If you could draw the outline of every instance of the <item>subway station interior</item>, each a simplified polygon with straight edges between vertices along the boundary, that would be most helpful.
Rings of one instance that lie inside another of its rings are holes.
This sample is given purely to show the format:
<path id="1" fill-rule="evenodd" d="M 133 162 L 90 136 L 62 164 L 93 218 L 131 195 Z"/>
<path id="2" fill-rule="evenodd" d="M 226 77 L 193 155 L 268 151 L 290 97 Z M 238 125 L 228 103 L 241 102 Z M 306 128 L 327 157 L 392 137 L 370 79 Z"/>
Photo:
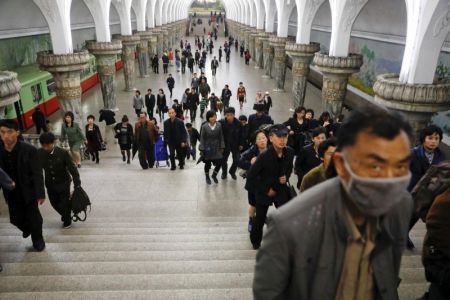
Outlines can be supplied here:
<path id="1" fill-rule="evenodd" d="M 269 113 L 275 123 L 283 123 L 291 117 L 297 107 L 313 109 L 317 118 L 326 110 L 333 118 L 343 114 L 346 118 L 354 109 L 382 107 L 402 114 L 416 133 L 431 123 L 439 126 L 444 133 L 439 148 L 450 158 L 450 0 L 444 0 L 186 0 L 0 0 L 0 120 L 16 120 L 25 141 L 39 148 L 39 139 L 32 116 L 38 106 L 58 141 L 66 111 L 73 112 L 75 121 L 85 127 L 87 115 L 93 115 L 102 133 L 108 135 L 105 123 L 98 121 L 102 109 L 114 111 L 118 123 L 127 114 L 132 125 L 137 121 L 133 100 L 137 89 L 144 95 L 151 88 L 155 94 L 161 88 L 168 96 L 167 75 L 162 72 L 163 63 L 159 60 L 159 74 L 152 71 L 152 58 L 190 43 L 195 51 L 196 37 L 207 38 L 209 32 L 217 31 L 213 50 L 207 54 L 205 73 L 212 91 L 218 96 L 227 84 L 233 94 L 229 104 L 236 109 L 236 116 L 254 114 L 254 96 L 259 92 L 270 94 L 273 105 Z M 10 221 L 8 205 L 0 194 L 0 299 L 257 299 L 252 292 L 256 253 L 249 240 L 247 191 L 243 177 L 220 179 L 218 184 L 206 185 L 202 165 L 191 159 L 186 160 L 184 169 L 171 172 L 164 162 L 158 167 L 142 170 L 137 157 L 128 164 L 122 158 L 119 146 L 111 134 L 105 150 L 100 152 L 100 164 L 83 158 L 79 172 L 82 186 L 92 203 L 85 222 L 74 222 L 70 229 L 61 228 L 61 217 L 47 201 L 39 207 L 43 220 L 44 252 L 30 250 L 30 243 Z M 420 220 L 408 234 L 416 248 L 403 250 L 399 275 L 398 295 L 401 300 L 420 299 L 429 287 L 422 262 L 422 244 L 427 231 L 425 223 Z M 192 72 L 179 72 L 177 65 L 171 63 L 167 69 L 176 81 L 172 97 L 166 96 L 169 107 L 191 86 Z M 229 63 L 222 59 L 214 76 L 210 62 L 230 37 L 249 52 L 249 65 L 231 42 Z M 240 81 L 246 87 L 247 100 L 241 108 L 236 97 Z M 199 130 L 205 119 L 198 117 L 188 121 Z M 197 64 L 193 70 L 200 74 Z"/>

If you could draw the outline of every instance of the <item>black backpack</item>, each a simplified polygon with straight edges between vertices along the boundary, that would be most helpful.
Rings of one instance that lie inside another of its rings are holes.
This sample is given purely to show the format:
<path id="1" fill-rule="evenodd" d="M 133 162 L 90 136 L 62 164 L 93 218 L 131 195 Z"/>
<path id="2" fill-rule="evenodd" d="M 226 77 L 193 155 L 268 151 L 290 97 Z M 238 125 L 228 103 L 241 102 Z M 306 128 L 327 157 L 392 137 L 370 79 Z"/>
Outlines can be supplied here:
<path id="1" fill-rule="evenodd" d="M 74 191 L 72 194 L 71 198 L 72 214 L 73 212 L 72 220 L 75 222 L 80 221 L 84 222 L 86 220 L 87 216 L 87 210 L 89 206 L 89 212 L 91 209 L 91 203 L 89 197 L 85 191 L 83 190 L 81 186 L 77 186 L 79 187 L 75 187 Z M 80 218 L 79 214 L 83 212 L 84 214 L 84 218 Z"/>

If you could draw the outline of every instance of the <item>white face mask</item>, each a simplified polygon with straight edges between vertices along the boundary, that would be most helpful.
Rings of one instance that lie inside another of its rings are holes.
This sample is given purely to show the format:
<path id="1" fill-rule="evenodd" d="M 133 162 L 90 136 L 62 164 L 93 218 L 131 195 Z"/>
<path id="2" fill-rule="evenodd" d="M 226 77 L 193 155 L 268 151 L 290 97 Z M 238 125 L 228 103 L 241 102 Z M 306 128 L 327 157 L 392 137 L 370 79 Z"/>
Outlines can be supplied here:
<path id="1" fill-rule="evenodd" d="M 369 216 L 378 217 L 385 214 L 403 198 L 405 193 L 408 193 L 406 189 L 410 181 L 411 175 L 409 171 L 407 175 L 401 177 L 387 178 L 378 178 L 362 177 L 355 174 L 346 160 L 344 158 L 344 166 L 350 175 L 350 179 L 346 183 L 341 177 L 341 182 L 351 200 L 355 204 L 362 214 Z"/>

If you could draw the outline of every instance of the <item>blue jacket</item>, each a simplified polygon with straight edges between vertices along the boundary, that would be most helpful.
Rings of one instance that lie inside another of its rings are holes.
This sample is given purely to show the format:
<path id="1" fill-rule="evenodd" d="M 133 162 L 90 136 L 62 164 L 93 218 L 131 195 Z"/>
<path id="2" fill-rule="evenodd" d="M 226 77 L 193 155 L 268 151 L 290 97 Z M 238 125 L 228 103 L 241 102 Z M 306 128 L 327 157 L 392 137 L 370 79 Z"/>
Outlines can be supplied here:
<path id="1" fill-rule="evenodd" d="M 431 165 L 429 162 L 425 155 L 425 151 L 422 145 L 418 145 L 411 150 L 411 158 L 410 169 L 412 175 L 411 180 L 408 186 L 408 191 L 410 191 L 414 188 L 417 183 L 425 174 L 430 166 L 432 165 L 436 165 L 440 163 L 445 160 L 445 154 L 438 148 L 435 150 L 433 159 Z"/>

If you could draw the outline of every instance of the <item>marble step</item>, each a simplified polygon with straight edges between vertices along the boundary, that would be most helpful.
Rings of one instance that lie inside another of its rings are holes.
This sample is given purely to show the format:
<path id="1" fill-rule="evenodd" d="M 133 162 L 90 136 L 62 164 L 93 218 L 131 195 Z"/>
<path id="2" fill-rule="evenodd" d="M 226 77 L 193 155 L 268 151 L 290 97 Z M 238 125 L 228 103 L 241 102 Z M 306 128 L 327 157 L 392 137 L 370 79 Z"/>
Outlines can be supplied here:
<path id="1" fill-rule="evenodd" d="M 4 300 L 27 300 L 31 299 L 36 300 L 59 300 L 63 299 L 80 300 L 121 300 L 125 299 L 144 300 L 150 299 L 155 300 L 173 300 L 177 299 L 190 300 L 196 300 L 200 299 L 205 300 L 252 300 L 252 290 L 249 288 L 233 288 L 231 289 L 199 289 L 145 290 L 123 291 L 79 291 L 73 292 L 69 291 L 65 292 L 34 292 L 12 293 L 2 293 L 1 298 Z"/>
<path id="2" fill-rule="evenodd" d="M 46 249 L 47 252 L 67 252 L 90 251 L 106 251 L 110 250 L 121 251 L 176 251 L 181 249 L 186 250 L 248 250 L 252 249 L 251 243 L 247 240 L 233 241 L 197 242 L 119 242 L 115 243 L 103 242 L 72 242 L 50 243 L 47 238 Z M 26 247 L 30 246 L 30 242 L 27 240 L 23 240 L 16 243 L 4 243 L 0 242 L 0 252 L 23 252 Z"/>
<path id="3" fill-rule="evenodd" d="M 207 260 L 191 261 L 137 261 L 91 262 L 55 262 L 33 263 L 2 263 L 3 269 L 2 276 L 27 276 L 50 275 L 99 275 L 122 274 L 187 274 L 210 273 L 254 273 L 254 259 L 247 260 L 219 260 L 211 261 Z"/>
<path id="4" fill-rule="evenodd" d="M 188 250 L 181 249 L 176 251 L 97 251 L 93 252 L 89 251 L 71 252 L 43 252 L 39 253 L 35 252 L 1 252 L 2 263 L 23 263 L 46 262 L 102 262 L 125 261 L 133 262 L 144 261 L 179 261 L 202 260 L 208 261 L 223 260 L 255 260 L 256 251 L 252 250 Z"/>
<path id="5" fill-rule="evenodd" d="M 137 274 L 91 275 L 59 275 L 19 276 L 4 276 L 0 282 L 0 291 L 5 292 L 26 292 L 67 291 L 83 291 L 126 290 L 156 290 L 189 289 L 220 289 L 247 288 L 251 287 L 253 279 L 253 274 L 249 273 L 217 273 L 209 274 L 205 273 L 203 274 Z"/>
<path id="6" fill-rule="evenodd" d="M 427 290 L 428 286 L 427 282 L 424 281 L 420 283 L 401 283 L 398 289 L 399 297 L 400 300 L 416 300 L 423 296 L 423 295 Z"/>

